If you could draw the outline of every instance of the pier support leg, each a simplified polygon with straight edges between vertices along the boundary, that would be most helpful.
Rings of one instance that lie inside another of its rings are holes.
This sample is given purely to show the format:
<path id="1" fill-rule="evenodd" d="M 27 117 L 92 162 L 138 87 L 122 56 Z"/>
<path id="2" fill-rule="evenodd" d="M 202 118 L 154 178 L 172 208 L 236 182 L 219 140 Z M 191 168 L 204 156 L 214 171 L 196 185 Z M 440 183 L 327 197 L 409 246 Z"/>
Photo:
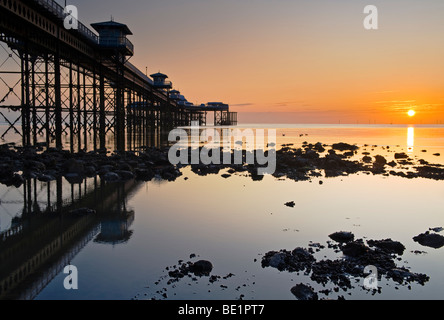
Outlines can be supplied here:
<path id="1" fill-rule="evenodd" d="M 58 51 L 54 57 L 54 72 L 55 72 L 54 76 L 55 102 L 55 128 L 56 148 L 60 150 L 63 148 L 62 141 L 62 118 L 61 87 L 60 63 L 60 57 Z"/>

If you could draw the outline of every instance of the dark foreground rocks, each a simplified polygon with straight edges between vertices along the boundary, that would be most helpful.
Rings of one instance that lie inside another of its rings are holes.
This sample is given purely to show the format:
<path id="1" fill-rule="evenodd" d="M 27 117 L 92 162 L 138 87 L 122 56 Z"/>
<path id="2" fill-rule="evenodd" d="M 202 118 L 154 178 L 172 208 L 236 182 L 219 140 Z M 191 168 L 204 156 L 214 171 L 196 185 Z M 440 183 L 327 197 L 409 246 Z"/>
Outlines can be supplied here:
<path id="1" fill-rule="evenodd" d="M 318 296 L 317 294 L 311 286 L 300 283 L 292 288 L 291 289 L 292 294 L 299 300 L 305 301 L 312 300 L 318 300 Z"/>
<path id="2" fill-rule="evenodd" d="M 204 260 L 200 260 L 190 265 L 190 271 L 194 273 L 195 275 L 200 276 L 209 276 L 212 270 L 213 270 L 213 266 L 211 262 Z"/>
<path id="3" fill-rule="evenodd" d="M 354 240 L 354 234 L 350 232 L 346 232 L 342 231 L 341 232 L 337 232 L 329 235 L 330 238 L 335 241 L 341 243 L 346 243 Z"/>
<path id="4" fill-rule="evenodd" d="M 164 299 L 168 299 L 169 295 L 175 295 L 177 294 L 171 291 L 182 281 L 197 284 L 201 281 L 207 281 L 208 286 L 212 285 L 224 290 L 228 288 L 229 279 L 236 276 L 232 273 L 230 273 L 224 276 L 213 274 L 213 264 L 207 260 L 201 260 L 195 261 L 199 257 L 194 253 L 189 256 L 190 260 L 186 262 L 180 259 L 177 264 L 165 268 L 166 275 L 161 276 L 158 280 L 154 282 L 154 286 L 160 290 L 153 292 L 152 300 Z M 242 294 L 237 300 L 243 300 L 244 295 Z M 239 292 L 240 286 L 235 290 Z M 193 284 L 187 283 L 191 286 Z M 151 287 L 145 287 L 149 289 Z"/>
<path id="5" fill-rule="evenodd" d="M 392 253 L 400 255 L 403 255 L 405 248 L 405 246 L 401 243 L 397 241 L 394 241 L 390 239 L 387 239 L 383 240 L 371 240 L 367 241 L 367 242 L 370 247 L 376 247 L 388 253 Z"/>
<path id="6" fill-rule="evenodd" d="M 423 286 L 429 279 L 428 275 L 415 273 L 405 267 L 397 265 L 396 261 L 402 260 L 398 258 L 404 253 L 405 248 L 402 243 L 390 239 L 378 240 L 369 240 L 365 242 L 361 239 L 354 240 L 351 233 L 339 232 L 332 235 L 340 236 L 340 242 L 327 246 L 342 253 L 342 257 L 334 260 L 330 259 L 316 260 L 313 249 L 297 248 L 292 251 L 284 250 L 267 252 L 263 257 L 261 263 L 263 268 L 269 267 L 288 272 L 302 272 L 313 281 L 324 286 L 329 284 L 335 286 L 334 292 L 345 291 L 354 288 L 352 281 L 354 278 L 358 284 L 369 275 L 365 273 L 366 267 L 373 266 L 377 269 L 379 276 L 383 276 L 399 285 L 407 286 L 411 283 L 417 283 Z M 313 288 L 301 284 L 290 289 L 297 298 L 302 300 L 316 297 Z M 329 290 L 321 291 L 328 294 Z"/>
<path id="7" fill-rule="evenodd" d="M 413 239 L 416 243 L 417 242 L 423 246 L 425 246 L 433 248 L 438 249 L 444 246 L 444 237 L 438 234 L 428 231 L 426 232 L 414 237 Z"/>
<path id="8" fill-rule="evenodd" d="M 204 260 L 200 260 L 194 263 L 190 261 L 185 263 L 182 261 L 180 261 L 179 266 L 172 266 L 173 270 L 169 270 L 168 274 L 171 278 L 169 284 L 174 281 L 178 281 L 178 279 L 183 278 L 192 274 L 201 277 L 210 275 L 213 269 L 213 266 L 211 262 Z"/>
<path id="9" fill-rule="evenodd" d="M 109 153 L 103 150 L 87 152 L 71 153 L 69 151 L 50 148 L 43 152 L 38 148 L 29 147 L 25 148 L 16 147 L 12 145 L 2 145 L 0 149 L 0 183 L 10 186 L 20 187 L 26 179 L 37 179 L 43 182 L 49 182 L 65 178 L 70 184 L 81 184 L 85 179 L 98 176 L 107 183 L 120 182 L 136 179 L 143 181 L 149 181 L 155 178 L 172 181 L 182 175 L 178 167 L 168 163 L 168 149 L 147 148 L 144 152 L 119 152 Z"/>

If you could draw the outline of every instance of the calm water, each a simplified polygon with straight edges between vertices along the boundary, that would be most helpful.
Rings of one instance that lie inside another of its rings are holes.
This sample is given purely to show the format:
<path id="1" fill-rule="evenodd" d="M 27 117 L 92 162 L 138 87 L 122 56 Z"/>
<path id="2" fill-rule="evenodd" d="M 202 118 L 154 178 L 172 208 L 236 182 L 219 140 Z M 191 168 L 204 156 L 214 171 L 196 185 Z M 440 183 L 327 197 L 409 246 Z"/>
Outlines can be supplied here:
<path id="1" fill-rule="evenodd" d="M 354 290 L 332 294 L 330 299 L 342 294 L 346 299 L 444 299 L 444 293 L 444 261 L 443 250 L 424 247 L 413 241 L 413 237 L 433 227 L 444 226 L 444 190 L 442 181 L 376 176 L 363 174 L 327 179 L 322 177 L 303 182 L 283 181 L 267 176 L 263 181 L 255 182 L 239 173 L 226 180 L 219 175 L 197 176 L 185 167 L 183 176 L 174 182 L 156 181 L 145 183 L 132 181 L 120 186 L 102 184 L 99 179 L 90 179 L 81 185 L 71 186 L 65 182 L 37 183 L 18 189 L 0 186 L 0 231 L 6 231 L 18 223 L 13 218 L 23 214 L 23 199 L 31 194 L 39 200 L 33 204 L 42 210 L 51 203 L 84 199 L 100 213 L 100 220 L 83 222 L 87 226 L 67 240 L 68 244 L 52 257 L 47 257 L 37 276 L 32 276 L 15 290 L 24 298 L 47 299 L 140 299 L 163 298 L 156 292 L 166 287 L 168 299 L 235 299 L 242 295 L 247 299 L 295 299 L 289 289 L 299 282 L 311 284 L 315 289 L 322 290 L 322 286 L 311 282 L 308 276 L 261 267 L 260 259 L 267 251 L 309 246 L 310 241 L 326 244 L 329 234 L 338 231 L 352 231 L 357 238 L 380 239 L 392 238 L 403 243 L 407 248 L 398 266 L 407 266 L 414 272 L 428 274 L 431 280 L 424 286 L 413 284 L 411 290 L 384 279 L 379 282 L 383 293 L 373 296 L 359 288 L 359 282 Z M 444 163 L 444 133 L 444 127 L 345 126 L 267 126 L 255 125 L 254 128 L 277 128 L 278 144 L 327 143 L 346 142 L 360 145 L 361 149 L 393 159 L 393 153 L 387 150 L 402 150 L 414 157 L 436 163 Z M 188 261 L 191 253 L 214 264 L 213 274 L 223 276 L 233 273 L 232 277 L 210 284 L 207 278 L 192 279 L 185 278 L 173 285 L 167 285 L 165 268 L 177 264 L 178 260 Z M 63 268 L 69 262 L 79 270 L 79 290 L 65 290 Z M 63 236 L 63 220 L 45 217 L 32 220 L 37 226 L 48 226 L 48 234 L 54 234 L 55 238 Z M 315 255 L 318 259 L 340 257 L 329 249 L 325 249 Z M 49 237 L 32 249 L 39 252 L 55 241 Z M 296 208 L 289 208 L 283 205 L 289 201 L 296 201 Z M 24 238 L 34 239 L 37 234 L 25 234 Z M 427 254 L 415 255 L 414 250 L 425 251 Z M 438 152 L 443 155 L 439 157 L 432 155 Z"/>

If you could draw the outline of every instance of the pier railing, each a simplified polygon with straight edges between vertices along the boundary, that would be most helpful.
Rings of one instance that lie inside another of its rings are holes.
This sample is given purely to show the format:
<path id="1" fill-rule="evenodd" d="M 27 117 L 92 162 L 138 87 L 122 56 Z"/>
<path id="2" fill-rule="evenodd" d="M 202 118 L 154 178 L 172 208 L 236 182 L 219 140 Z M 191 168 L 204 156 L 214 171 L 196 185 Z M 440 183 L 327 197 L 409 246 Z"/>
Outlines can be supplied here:
<path id="1" fill-rule="evenodd" d="M 67 15 L 63 7 L 53 0 L 33 0 L 42 6 L 47 10 L 53 14 L 60 19 L 63 20 L 65 19 Z M 72 19 L 76 21 L 78 27 L 78 31 L 87 38 L 96 43 L 98 43 L 98 36 L 91 30 L 83 24 L 78 20 L 72 17 Z"/>

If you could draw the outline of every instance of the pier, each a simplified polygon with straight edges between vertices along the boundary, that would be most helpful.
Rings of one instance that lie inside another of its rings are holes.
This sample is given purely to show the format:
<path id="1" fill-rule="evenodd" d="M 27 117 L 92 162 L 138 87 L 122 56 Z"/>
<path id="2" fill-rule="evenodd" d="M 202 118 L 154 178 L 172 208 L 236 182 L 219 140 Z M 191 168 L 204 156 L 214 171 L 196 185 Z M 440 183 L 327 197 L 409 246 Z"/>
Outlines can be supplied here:
<path id="1" fill-rule="evenodd" d="M 144 135 L 156 128 L 171 128 L 191 125 L 191 121 L 199 121 L 200 125 L 207 125 L 207 115 L 213 113 L 215 126 L 229 126 L 237 124 L 237 114 L 230 111 L 229 106 L 223 103 L 207 103 L 195 106 L 173 89 L 173 82 L 165 80 L 169 77 L 159 72 L 148 77 L 129 61 L 136 51 L 128 37 L 133 34 L 127 25 L 113 21 L 94 23 L 90 29 L 78 20 L 77 29 L 67 29 L 63 26 L 66 15 L 63 7 L 52 0 L 0 0 L 0 120 L 7 124 L 0 133 L 0 138 L 5 139 L 8 134 L 19 135 L 24 146 L 40 143 L 61 149 L 65 147 L 63 136 L 68 137 L 71 151 L 87 150 L 91 144 L 94 150 L 106 148 L 106 136 L 113 134 L 116 150 L 125 150 L 128 143 L 128 134 L 134 132 Z"/>

